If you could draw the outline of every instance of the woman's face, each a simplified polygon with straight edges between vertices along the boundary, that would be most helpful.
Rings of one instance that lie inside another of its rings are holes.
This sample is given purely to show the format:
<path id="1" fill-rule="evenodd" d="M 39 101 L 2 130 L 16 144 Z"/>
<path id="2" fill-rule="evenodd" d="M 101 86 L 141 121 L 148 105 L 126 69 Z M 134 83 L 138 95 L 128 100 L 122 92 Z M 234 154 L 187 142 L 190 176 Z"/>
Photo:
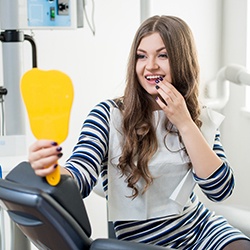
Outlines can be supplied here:
<path id="1" fill-rule="evenodd" d="M 148 93 L 154 97 L 156 97 L 157 93 L 155 86 L 156 86 L 155 80 L 160 77 L 164 77 L 167 81 L 171 82 L 170 68 L 169 64 L 168 55 L 164 44 L 159 34 L 158 33 L 154 33 L 147 36 L 142 39 L 138 47 L 137 52 L 136 74 L 141 85 Z"/>

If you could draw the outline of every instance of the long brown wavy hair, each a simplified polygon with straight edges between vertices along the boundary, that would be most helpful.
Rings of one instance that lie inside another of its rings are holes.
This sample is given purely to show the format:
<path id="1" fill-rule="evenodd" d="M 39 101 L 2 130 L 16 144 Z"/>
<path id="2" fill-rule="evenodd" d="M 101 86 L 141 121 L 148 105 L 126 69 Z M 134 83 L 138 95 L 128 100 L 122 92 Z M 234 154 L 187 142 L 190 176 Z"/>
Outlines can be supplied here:
<path id="1" fill-rule="evenodd" d="M 132 188 L 133 192 L 131 198 L 137 197 L 140 191 L 145 192 L 152 183 L 153 179 L 148 168 L 148 163 L 158 148 L 157 140 L 152 118 L 153 106 L 154 99 L 144 90 L 139 81 L 136 73 L 137 53 L 138 46 L 144 37 L 156 32 L 160 35 L 165 45 L 168 54 L 170 69 L 172 83 L 185 99 L 188 109 L 195 124 L 200 128 L 201 122 L 199 119 L 200 109 L 198 99 L 199 68 L 194 40 L 191 30 L 185 22 L 178 17 L 170 16 L 153 16 L 144 21 L 136 32 L 131 48 L 128 61 L 125 92 L 122 98 L 116 99 L 118 106 L 122 112 L 123 116 L 123 125 L 124 143 L 118 166 L 122 173 L 126 178 L 127 186 Z M 145 182 L 145 186 L 143 190 L 138 190 L 137 183 L 141 177 Z M 166 134 L 168 126 L 166 126 Z"/>

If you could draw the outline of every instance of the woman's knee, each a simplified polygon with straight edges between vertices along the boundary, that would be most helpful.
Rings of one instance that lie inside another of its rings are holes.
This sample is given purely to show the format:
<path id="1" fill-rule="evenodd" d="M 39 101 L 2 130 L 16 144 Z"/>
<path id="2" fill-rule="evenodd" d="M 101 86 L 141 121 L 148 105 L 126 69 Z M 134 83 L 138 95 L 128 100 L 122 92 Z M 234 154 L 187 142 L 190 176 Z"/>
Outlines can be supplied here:
<path id="1" fill-rule="evenodd" d="M 241 250 L 250 250 L 250 241 L 246 240 L 238 240 L 234 241 L 230 243 L 222 249 L 225 250 L 236 250 L 234 249 Z"/>

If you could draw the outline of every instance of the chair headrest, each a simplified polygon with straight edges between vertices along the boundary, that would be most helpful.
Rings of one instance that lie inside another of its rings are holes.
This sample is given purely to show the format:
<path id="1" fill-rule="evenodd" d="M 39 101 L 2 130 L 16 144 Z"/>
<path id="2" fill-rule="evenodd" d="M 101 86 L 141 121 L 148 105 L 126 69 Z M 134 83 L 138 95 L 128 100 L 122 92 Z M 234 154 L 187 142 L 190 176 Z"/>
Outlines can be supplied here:
<path id="1" fill-rule="evenodd" d="M 50 195 L 54 199 L 74 218 L 84 231 L 89 238 L 91 235 L 91 228 L 87 213 L 84 204 L 77 186 L 74 180 L 70 176 L 62 175 L 60 182 L 57 186 L 52 186 L 48 184 L 45 178 L 36 175 L 29 162 L 22 162 L 9 172 L 9 174 L 4 178 L 7 180 L 16 183 L 21 184 L 26 187 L 36 188 Z"/>

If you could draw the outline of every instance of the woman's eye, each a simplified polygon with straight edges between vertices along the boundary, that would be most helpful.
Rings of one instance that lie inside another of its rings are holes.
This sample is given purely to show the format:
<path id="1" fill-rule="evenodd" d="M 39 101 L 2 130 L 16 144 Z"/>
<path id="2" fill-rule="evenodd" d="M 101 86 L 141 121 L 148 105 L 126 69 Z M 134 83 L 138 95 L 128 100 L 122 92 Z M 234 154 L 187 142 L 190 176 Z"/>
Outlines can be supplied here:
<path id="1" fill-rule="evenodd" d="M 139 59 L 144 59 L 146 56 L 142 54 L 137 54 L 136 58 Z"/>
<path id="2" fill-rule="evenodd" d="M 159 57 L 164 58 L 168 58 L 168 57 L 167 53 L 162 53 L 164 54 L 160 54 Z"/>

